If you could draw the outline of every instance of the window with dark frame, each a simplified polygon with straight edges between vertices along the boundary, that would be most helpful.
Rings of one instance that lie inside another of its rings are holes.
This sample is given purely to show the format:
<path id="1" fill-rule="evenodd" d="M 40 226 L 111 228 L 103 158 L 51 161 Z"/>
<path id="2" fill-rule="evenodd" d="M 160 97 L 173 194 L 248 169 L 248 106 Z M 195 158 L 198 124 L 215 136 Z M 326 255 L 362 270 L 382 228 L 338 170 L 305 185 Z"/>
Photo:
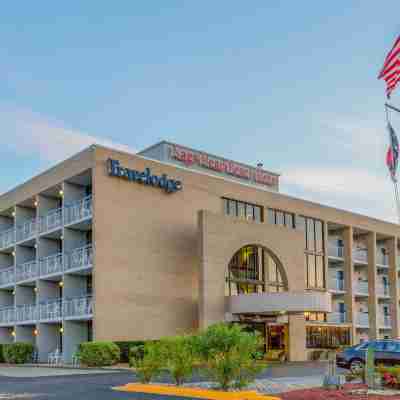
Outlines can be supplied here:
<path id="1" fill-rule="evenodd" d="M 306 326 L 306 344 L 307 348 L 321 349 L 325 349 L 336 348 L 340 346 L 349 346 L 351 343 L 351 335 L 349 327 L 340 327 L 318 326 Z"/>
<path id="2" fill-rule="evenodd" d="M 263 222 L 263 207 L 255 204 L 244 202 L 238 200 L 223 198 L 224 206 L 224 211 L 226 215 L 232 216 L 244 219 L 251 220 L 258 222 Z"/>

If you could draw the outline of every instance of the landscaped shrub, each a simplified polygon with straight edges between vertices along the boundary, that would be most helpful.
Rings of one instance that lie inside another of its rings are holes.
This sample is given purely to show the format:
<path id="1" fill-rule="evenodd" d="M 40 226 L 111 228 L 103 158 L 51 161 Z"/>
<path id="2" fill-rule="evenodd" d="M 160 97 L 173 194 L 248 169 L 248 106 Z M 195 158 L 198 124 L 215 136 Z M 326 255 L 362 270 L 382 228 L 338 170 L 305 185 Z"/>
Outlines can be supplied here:
<path id="1" fill-rule="evenodd" d="M 34 346 L 32 344 L 28 343 L 17 342 L 10 344 L 3 344 L 3 353 L 4 361 L 8 363 L 15 364 L 21 364 L 31 362 L 34 350 Z"/>
<path id="2" fill-rule="evenodd" d="M 120 358 L 120 362 L 124 363 L 128 363 L 131 357 L 130 356 L 130 352 L 131 348 L 133 348 L 137 346 L 144 346 L 144 341 L 120 341 L 115 343 L 120 349 L 120 354 L 121 354 Z"/>
<path id="3" fill-rule="evenodd" d="M 211 326 L 198 336 L 194 342 L 198 352 L 207 365 L 206 372 L 216 381 L 220 384 L 221 388 L 225 390 L 234 385 L 241 388 L 247 385 L 255 379 L 256 375 L 264 369 L 266 365 L 257 362 L 256 357 L 261 344 L 261 339 L 258 334 L 245 332 L 241 326 L 237 325 L 230 325 L 222 323 Z"/>
<path id="4" fill-rule="evenodd" d="M 195 350 L 190 336 L 177 336 L 175 337 L 165 338 L 160 341 L 160 345 L 162 353 L 162 361 L 163 365 L 168 371 L 175 381 L 176 385 L 182 385 L 186 379 L 192 375 L 195 359 Z"/>
<path id="5" fill-rule="evenodd" d="M 88 366 L 93 367 L 109 366 L 118 363 L 120 359 L 120 349 L 115 343 L 111 342 L 88 342 L 80 344 L 78 353 L 78 357 L 81 363 Z"/>
<path id="6" fill-rule="evenodd" d="M 0 344 L 0 363 L 4 363 L 3 347 L 3 344 Z"/>
<path id="7" fill-rule="evenodd" d="M 162 349 L 162 347 L 159 342 L 148 342 L 143 346 L 137 346 L 131 349 L 130 355 L 131 353 L 130 365 L 135 368 L 136 373 L 142 383 L 148 383 L 154 378 L 159 375 L 163 366 L 164 362 L 164 355 Z"/>
<path id="8" fill-rule="evenodd" d="M 393 387 L 398 388 L 400 387 L 400 366 L 384 367 L 386 366 L 378 366 L 376 370 L 381 375 L 383 383 L 385 386 L 389 386 Z"/>

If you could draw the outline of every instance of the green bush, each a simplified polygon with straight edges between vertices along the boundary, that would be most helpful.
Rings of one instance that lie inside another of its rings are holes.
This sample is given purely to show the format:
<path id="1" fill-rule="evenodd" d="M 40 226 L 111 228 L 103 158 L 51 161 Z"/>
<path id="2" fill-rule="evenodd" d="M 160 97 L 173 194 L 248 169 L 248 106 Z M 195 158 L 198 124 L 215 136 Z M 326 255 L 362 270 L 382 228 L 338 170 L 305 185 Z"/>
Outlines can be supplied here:
<path id="1" fill-rule="evenodd" d="M 195 350 L 191 343 L 193 343 L 190 336 L 177 336 L 175 337 L 167 338 L 160 340 L 160 345 L 162 353 L 162 359 L 163 365 L 168 371 L 175 381 L 176 385 L 182 385 L 186 379 L 192 375 L 194 363 L 196 358 L 195 354 Z"/>
<path id="2" fill-rule="evenodd" d="M 143 346 L 137 346 L 131 349 L 131 354 L 130 365 L 134 368 L 137 375 L 142 383 L 148 383 L 154 378 L 159 375 L 163 366 L 164 362 L 164 354 L 160 342 L 148 342 Z"/>
<path id="3" fill-rule="evenodd" d="M 3 347 L 3 344 L 0 344 L 0 363 L 4 363 Z"/>
<path id="4" fill-rule="evenodd" d="M 258 334 L 245 332 L 243 326 L 220 323 L 210 327 L 195 338 L 194 343 L 196 350 L 202 359 L 207 363 L 207 367 L 206 371 L 213 379 L 219 383 L 222 389 L 227 390 L 233 385 L 239 388 L 243 388 L 255 379 L 256 375 L 264 369 L 265 365 L 258 363 L 256 359 L 261 343 L 261 339 Z"/>
<path id="5" fill-rule="evenodd" d="M 78 353 L 78 357 L 81 363 L 88 366 L 93 367 L 109 366 L 118 363 L 120 359 L 120 349 L 115 343 L 111 342 L 88 342 L 80 344 Z"/>
<path id="6" fill-rule="evenodd" d="M 119 341 L 114 343 L 119 347 L 121 356 L 120 357 L 120 362 L 124 363 L 128 363 L 130 359 L 131 358 L 130 353 L 131 348 L 138 346 L 143 346 L 145 342 L 143 341 Z"/>
<path id="7" fill-rule="evenodd" d="M 34 346 L 29 343 L 15 342 L 17 343 L 7 344 L 3 344 L 3 353 L 4 361 L 8 363 L 15 364 L 21 364 L 31 362 L 34 350 Z"/>

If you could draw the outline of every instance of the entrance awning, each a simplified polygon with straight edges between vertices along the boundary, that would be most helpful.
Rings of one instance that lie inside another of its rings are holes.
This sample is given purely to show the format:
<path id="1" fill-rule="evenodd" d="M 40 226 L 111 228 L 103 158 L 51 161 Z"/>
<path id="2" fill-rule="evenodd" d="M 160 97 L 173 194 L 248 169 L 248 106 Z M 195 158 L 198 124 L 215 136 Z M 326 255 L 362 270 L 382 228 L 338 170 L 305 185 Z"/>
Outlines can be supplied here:
<path id="1" fill-rule="evenodd" d="M 283 292 L 281 293 L 265 293 L 245 294 L 227 297 L 227 312 L 234 314 L 251 313 L 264 314 L 262 313 L 299 312 L 331 312 L 331 294 L 327 292 Z"/>

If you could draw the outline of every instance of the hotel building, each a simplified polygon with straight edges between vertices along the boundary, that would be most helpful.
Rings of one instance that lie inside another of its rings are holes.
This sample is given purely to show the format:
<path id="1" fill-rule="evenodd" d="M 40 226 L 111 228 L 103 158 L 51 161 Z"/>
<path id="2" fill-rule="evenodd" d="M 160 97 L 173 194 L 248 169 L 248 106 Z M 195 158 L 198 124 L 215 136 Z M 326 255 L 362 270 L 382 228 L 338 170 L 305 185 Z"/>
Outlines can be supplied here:
<path id="1" fill-rule="evenodd" d="M 260 332 L 264 338 L 266 350 L 281 349 L 292 361 L 308 359 L 310 351 L 355 343 L 368 338 L 399 337 L 398 240 L 400 233 L 398 225 L 291 197 L 279 192 L 279 175 L 265 170 L 261 165 L 254 167 L 167 142 L 161 142 L 137 154 L 129 154 L 95 145 L 12 190 L 0 196 L 0 343 L 23 341 L 36 345 L 39 362 L 46 362 L 50 353 L 58 349 L 67 363 L 71 361 L 80 342 L 94 340 L 124 341 L 153 339 L 203 328 L 220 321 L 236 321 Z"/>

